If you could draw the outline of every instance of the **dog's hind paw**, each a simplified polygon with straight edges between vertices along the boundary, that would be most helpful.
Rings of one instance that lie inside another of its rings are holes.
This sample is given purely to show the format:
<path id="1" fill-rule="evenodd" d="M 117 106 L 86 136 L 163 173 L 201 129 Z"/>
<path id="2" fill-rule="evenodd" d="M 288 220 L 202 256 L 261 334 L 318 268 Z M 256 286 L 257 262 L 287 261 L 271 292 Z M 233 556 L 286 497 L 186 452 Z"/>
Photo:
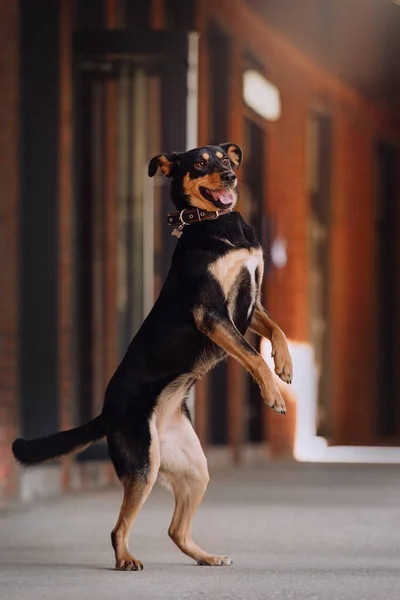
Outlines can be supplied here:
<path id="1" fill-rule="evenodd" d="M 143 563 L 139 560 L 130 555 L 117 560 L 115 566 L 116 570 L 121 571 L 139 571 L 143 570 Z"/>
<path id="2" fill-rule="evenodd" d="M 291 357 L 286 344 L 275 344 L 272 351 L 271 355 L 274 359 L 275 367 L 275 372 L 286 384 L 291 384 L 293 379 L 293 365 Z"/>
<path id="3" fill-rule="evenodd" d="M 212 555 L 205 557 L 197 561 L 197 564 L 201 566 L 228 566 L 232 564 L 233 562 L 231 558 L 227 556 L 210 556 Z"/>

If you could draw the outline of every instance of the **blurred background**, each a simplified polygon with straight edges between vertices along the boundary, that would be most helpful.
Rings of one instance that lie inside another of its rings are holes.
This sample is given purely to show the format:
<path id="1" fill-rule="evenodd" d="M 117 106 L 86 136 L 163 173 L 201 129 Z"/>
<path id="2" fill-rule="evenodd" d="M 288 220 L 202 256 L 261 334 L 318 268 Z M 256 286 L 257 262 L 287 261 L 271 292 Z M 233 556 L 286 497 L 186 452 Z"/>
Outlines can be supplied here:
<path id="1" fill-rule="evenodd" d="M 227 361 L 197 386 L 192 404 L 196 429 L 209 456 L 225 464 L 293 457 L 300 460 L 400 460 L 399 359 L 400 241 L 399 182 L 400 116 L 400 2 L 383 0 L 0 0 L 0 498 L 22 498 L 112 481 L 105 445 L 99 443 L 78 457 L 67 458 L 58 466 L 20 470 L 11 456 L 10 444 L 17 435 L 32 438 L 80 424 L 100 412 L 105 386 L 161 288 L 176 240 L 165 223 L 170 208 L 167 179 L 146 177 L 149 158 L 163 152 L 230 140 L 243 146 L 240 210 L 256 229 L 266 252 L 264 304 L 289 338 L 295 365 L 295 381 L 291 388 L 282 387 L 290 410 L 284 419 L 263 408 L 258 389 L 237 362 Z M 268 361 L 268 344 L 249 337 Z"/>

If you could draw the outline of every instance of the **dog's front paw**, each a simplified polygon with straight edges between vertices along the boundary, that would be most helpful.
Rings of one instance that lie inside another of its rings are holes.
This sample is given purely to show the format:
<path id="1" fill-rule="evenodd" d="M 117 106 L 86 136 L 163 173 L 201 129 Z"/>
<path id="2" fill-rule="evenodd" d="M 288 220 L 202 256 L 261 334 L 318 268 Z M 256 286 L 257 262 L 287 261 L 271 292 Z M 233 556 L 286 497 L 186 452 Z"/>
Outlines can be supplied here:
<path id="1" fill-rule="evenodd" d="M 285 415 L 286 413 L 286 406 L 283 398 L 280 392 L 277 387 L 274 385 L 269 387 L 263 391 L 264 403 L 277 413 Z"/>
<path id="2" fill-rule="evenodd" d="M 272 344 L 272 351 L 271 355 L 274 359 L 275 368 L 275 372 L 286 384 L 291 384 L 293 379 L 293 365 L 292 361 L 287 345 L 285 341 L 278 340 Z"/>

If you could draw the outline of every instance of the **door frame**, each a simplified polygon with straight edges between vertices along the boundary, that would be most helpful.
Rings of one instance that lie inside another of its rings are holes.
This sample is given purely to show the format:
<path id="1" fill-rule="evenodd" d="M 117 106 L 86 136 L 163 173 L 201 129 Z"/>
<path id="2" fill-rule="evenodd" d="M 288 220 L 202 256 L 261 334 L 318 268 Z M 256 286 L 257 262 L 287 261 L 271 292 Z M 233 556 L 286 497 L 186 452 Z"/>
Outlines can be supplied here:
<path id="1" fill-rule="evenodd" d="M 198 90 L 197 76 L 198 72 L 198 34 L 194 32 L 179 32 L 143 30 L 82 30 L 75 32 L 73 44 L 74 51 L 75 73 L 83 61 L 125 58 L 142 63 L 147 60 L 152 63 L 161 80 L 161 145 L 160 152 L 181 151 L 197 146 Z M 176 244 L 176 239 L 172 237 L 169 229 L 166 225 L 162 231 L 162 245 L 163 249 L 161 268 L 163 281 L 168 273 L 172 254 Z M 99 443 L 92 446 L 77 457 L 78 461 L 109 459 L 105 443 Z M 169 184 L 162 185 L 162 212 L 165 214 L 171 210 Z M 189 408 L 193 408 L 194 394 L 189 399 Z"/>
<path id="2" fill-rule="evenodd" d="M 161 129 L 162 151 L 181 151 L 197 145 L 197 75 L 198 53 L 198 34 L 193 32 L 185 32 L 121 30 L 79 30 L 74 35 L 74 56 L 76 61 L 88 60 L 92 57 L 107 56 L 117 58 L 123 54 L 133 59 L 137 56 L 141 61 L 145 58 L 157 61 L 161 76 L 161 95 L 162 99 L 161 118 Z M 168 229 L 163 228 L 163 251 L 162 271 L 165 279 L 168 272 L 172 253 L 175 246 L 175 240 Z M 172 208 L 167 186 L 163 186 L 162 205 L 165 214 Z"/>
<path id="3" fill-rule="evenodd" d="M 399 367 L 398 336 L 400 329 L 400 320 L 398 316 L 398 303 L 400 296 L 399 268 L 400 264 L 400 248 L 398 239 L 400 211 L 398 207 L 400 184 L 399 172 L 400 152 L 398 146 L 384 139 L 380 138 L 375 141 L 374 147 L 376 166 L 376 209 L 375 213 L 376 231 L 375 277 L 376 287 L 375 310 L 375 330 L 377 354 L 376 363 L 376 381 L 374 401 L 375 426 L 374 437 L 381 444 L 397 444 L 400 436 L 400 410 L 397 403 L 400 387 L 397 380 L 393 375 Z M 381 410 L 383 397 L 385 401 L 385 411 Z"/>

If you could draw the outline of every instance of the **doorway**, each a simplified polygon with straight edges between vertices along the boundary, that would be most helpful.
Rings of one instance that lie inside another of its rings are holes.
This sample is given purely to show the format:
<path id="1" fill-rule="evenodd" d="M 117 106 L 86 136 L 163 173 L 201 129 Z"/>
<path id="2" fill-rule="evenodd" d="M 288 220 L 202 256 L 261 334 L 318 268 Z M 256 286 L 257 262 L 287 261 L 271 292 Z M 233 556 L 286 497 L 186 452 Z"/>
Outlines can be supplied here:
<path id="1" fill-rule="evenodd" d="M 399 288 L 400 284 L 399 271 L 400 265 L 399 248 L 399 211 L 398 207 L 399 175 L 399 152 L 397 148 L 386 142 L 379 142 L 376 146 L 377 184 L 377 276 L 376 280 L 377 306 L 377 338 L 376 342 L 377 378 L 376 412 L 377 418 L 377 435 L 382 438 L 398 438 L 400 434 L 400 427 L 399 386 L 397 378 L 394 374 L 398 372 L 399 364 L 398 338 L 400 331 L 399 306 L 400 294 Z M 385 410 L 382 410 L 382 400 L 385 404 Z"/>
<path id="2" fill-rule="evenodd" d="M 329 429 L 331 405 L 331 347 L 330 266 L 331 200 L 332 162 L 332 121 L 330 116 L 322 112 L 314 111 L 309 115 L 307 137 L 307 153 L 308 161 L 307 178 L 310 201 L 309 236 L 310 271 L 309 278 L 309 336 L 314 352 L 314 359 L 317 371 L 317 434 L 328 438 L 330 433 Z"/>
<path id="3" fill-rule="evenodd" d="M 165 215 L 171 208 L 168 181 L 161 176 L 149 179 L 147 173 L 149 158 L 164 151 L 181 150 L 196 145 L 197 115 L 197 36 L 193 34 L 146 31 L 132 33 L 125 30 L 78 32 L 75 37 L 76 71 L 75 113 L 76 117 L 75 162 L 76 199 L 75 212 L 76 244 L 76 343 L 79 422 L 89 420 L 101 410 L 105 387 L 126 350 L 129 343 L 150 310 L 166 276 L 176 241 L 166 226 Z"/>
<path id="4" fill-rule="evenodd" d="M 241 208 L 245 220 L 253 226 L 267 256 L 268 254 L 268 242 L 265 238 L 264 224 L 266 218 L 264 214 L 263 205 L 265 198 L 265 169 L 267 164 L 266 153 L 266 133 L 263 127 L 250 117 L 245 117 L 244 121 L 245 131 L 244 158 L 244 177 L 241 188 Z M 246 399 L 246 428 L 244 433 L 246 441 L 253 443 L 261 443 L 267 440 L 263 430 L 263 408 L 264 404 L 258 386 L 247 372 L 244 375 L 245 379 Z M 258 352 L 261 347 L 261 338 L 249 331 L 246 337 Z"/>
<path id="5" fill-rule="evenodd" d="M 126 59 L 92 60 L 79 63 L 79 109 L 78 117 L 79 145 L 77 151 L 77 254 L 79 258 L 77 263 L 79 342 L 80 357 L 79 364 L 81 391 L 81 420 L 90 419 L 101 410 L 105 386 L 152 305 L 162 279 L 160 260 L 162 242 L 160 238 L 162 211 L 161 187 L 153 184 L 147 177 L 148 158 L 160 151 L 161 143 L 159 127 L 155 126 L 154 116 L 160 113 L 160 78 L 139 61 Z"/>

